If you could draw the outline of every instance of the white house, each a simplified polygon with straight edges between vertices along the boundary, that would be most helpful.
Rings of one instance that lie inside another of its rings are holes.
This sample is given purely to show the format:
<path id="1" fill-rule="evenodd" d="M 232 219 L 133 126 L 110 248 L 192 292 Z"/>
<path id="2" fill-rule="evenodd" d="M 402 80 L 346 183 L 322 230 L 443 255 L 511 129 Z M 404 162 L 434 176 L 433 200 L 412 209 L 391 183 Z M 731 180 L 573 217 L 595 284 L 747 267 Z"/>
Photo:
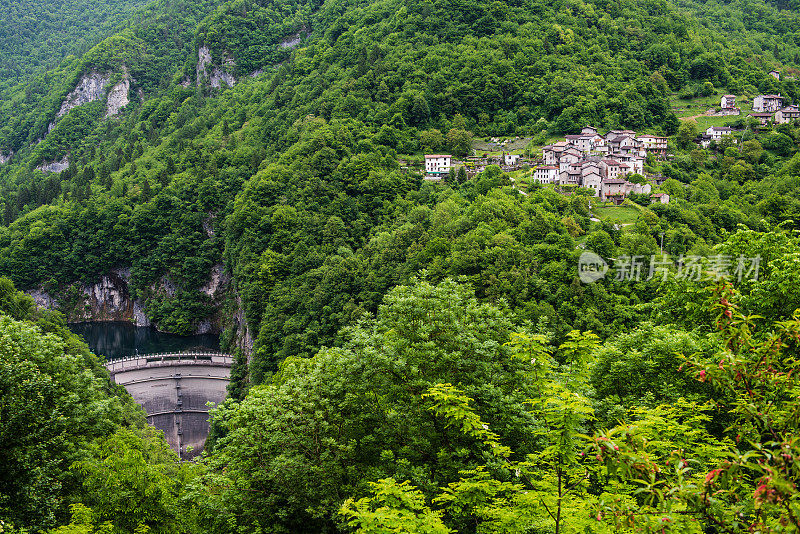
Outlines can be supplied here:
<path id="1" fill-rule="evenodd" d="M 718 141 L 724 136 L 732 134 L 732 128 L 728 127 L 722 127 L 712 126 L 707 129 L 705 133 L 710 136 L 712 141 Z"/>
<path id="2" fill-rule="evenodd" d="M 774 70 L 770 71 L 769 74 L 777 80 L 780 80 L 780 74 L 778 71 Z"/>
<path id="3" fill-rule="evenodd" d="M 641 142 L 642 149 L 643 148 L 647 154 L 652 153 L 660 157 L 665 156 L 667 152 L 668 138 L 666 137 L 651 135 L 641 135 L 636 138 Z"/>
<path id="4" fill-rule="evenodd" d="M 774 121 L 778 124 L 783 124 L 792 121 L 800 119 L 800 108 L 796 105 L 789 105 L 775 112 L 774 117 Z"/>
<path id="5" fill-rule="evenodd" d="M 624 162 L 629 165 L 631 173 L 635 173 L 637 174 L 644 175 L 645 158 L 639 155 L 631 157 L 628 161 Z"/>
<path id="6" fill-rule="evenodd" d="M 441 176 L 448 173 L 451 167 L 452 155 L 425 155 L 425 174 Z"/>
<path id="7" fill-rule="evenodd" d="M 735 103 L 735 99 L 736 99 L 735 95 L 723 95 L 721 98 L 721 106 L 720 106 L 723 110 L 728 109 L 733 109 L 736 107 Z"/>
<path id="8" fill-rule="evenodd" d="M 758 95 L 753 100 L 753 112 L 775 112 L 782 108 L 784 99 L 779 93 L 778 95 L 771 94 L 767 95 Z"/>
<path id="9" fill-rule="evenodd" d="M 520 155 L 516 154 L 504 154 L 504 164 L 507 166 L 511 166 L 516 165 L 520 157 Z"/>
<path id="10" fill-rule="evenodd" d="M 534 172 L 534 179 L 540 183 L 544 184 L 557 183 L 559 180 L 559 169 L 557 166 L 549 165 L 543 165 L 537 167 Z"/>

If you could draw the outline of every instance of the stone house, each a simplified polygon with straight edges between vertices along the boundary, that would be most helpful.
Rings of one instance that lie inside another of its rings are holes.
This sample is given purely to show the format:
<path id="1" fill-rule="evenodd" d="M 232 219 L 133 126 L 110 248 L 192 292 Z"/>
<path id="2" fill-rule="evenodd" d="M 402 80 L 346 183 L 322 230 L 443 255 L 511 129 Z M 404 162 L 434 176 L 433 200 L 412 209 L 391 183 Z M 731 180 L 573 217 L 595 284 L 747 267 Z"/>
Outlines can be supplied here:
<path id="1" fill-rule="evenodd" d="M 757 119 L 761 126 L 767 126 L 773 119 L 773 114 L 768 112 L 755 112 L 748 114 L 748 117 L 752 117 Z"/>
<path id="2" fill-rule="evenodd" d="M 581 183 L 582 187 L 593 189 L 595 192 L 595 196 L 600 196 L 600 192 L 602 185 L 602 177 L 599 171 L 594 168 L 590 168 L 582 173 Z"/>
<path id="3" fill-rule="evenodd" d="M 601 161 L 603 173 L 604 178 L 611 179 L 616 179 L 622 172 L 622 164 L 614 159 L 604 159 Z"/>
<path id="4" fill-rule="evenodd" d="M 546 165 L 558 165 L 560 158 L 564 151 L 570 148 L 568 143 L 566 141 L 562 141 L 549 145 L 543 146 L 543 160 Z"/>
<path id="5" fill-rule="evenodd" d="M 558 161 L 559 169 L 563 172 L 568 170 L 571 165 L 579 162 L 582 158 L 582 154 L 577 149 L 571 148 L 564 151 L 561 155 Z"/>
<path id="6" fill-rule="evenodd" d="M 627 131 L 614 137 L 607 137 L 607 142 L 610 152 L 614 153 L 617 152 L 625 153 L 638 152 L 642 147 L 642 143 L 636 139 L 635 134 L 636 133 Z"/>
<path id="7" fill-rule="evenodd" d="M 566 169 L 561 171 L 560 176 L 560 183 L 563 185 L 579 185 L 581 181 L 581 165 L 578 163 L 574 163 L 569 165 Z"/>
<path id="8" fill-rule="evenodd" d="M 600 198 L 603 200 L 607 200 L 612 197 L 619 197 L 624 198 L 626 195 L 626 189 L 625 184 L 627 184 L 626 180 L 619 178 L 606 178 L 602 180 L 600 192 Z"/>
<path id="9" fill-rule="evenodd" d="M 753 112 L 769 112 L 774 113 L 783 107 L 784 98 L 780 95 L 768 94 L 770 95 L 758 95 L 753 100 Z"/>
<path id="10" fill-rule="evenodd" d="M 651 196 L 651 202 L 657 202 L 663 204 L 669 204 L 670 198 L 669 194 L 663 193 L 656 193 L 652 195 Z"/>
<path id="11" fill-rule="evenodd" d="M 796 105 L 789 105 L 775 112 L 774 117 L 774 121 L 778 124 L 783 124 L 800 119 L 800 108 Z"/>

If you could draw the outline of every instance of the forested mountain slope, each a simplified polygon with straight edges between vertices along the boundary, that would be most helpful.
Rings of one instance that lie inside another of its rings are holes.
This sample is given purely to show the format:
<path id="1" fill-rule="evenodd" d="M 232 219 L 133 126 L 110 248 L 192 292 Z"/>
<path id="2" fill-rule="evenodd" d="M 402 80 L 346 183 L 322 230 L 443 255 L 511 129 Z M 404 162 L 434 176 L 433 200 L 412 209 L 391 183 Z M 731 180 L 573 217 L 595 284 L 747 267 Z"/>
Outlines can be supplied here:
<path id="1" fill-rule="evenodd" d="M 3 0 L 0 4 L 0 20 L 4 21 L 0 27 L 0 92 L 4 92 L 12 85 L 26 82 L 32 77 L 57 66 L 69 55 L 83 55 L 100 40 L 118 29 L 137 9 L 145 4 L 145 0 L 108 2 L 64 1 L 29 1 Z"/>
<path id="2" fill-rule="evenodd" d="M 508 301 L 520 321 L 543 321 L 562 335 L 576 325 L 608 335 L 634 319 L 633 304 L 651 301 L 652 288 L 611 287 L 612 282 L 581 289 L 570 270 L 579 234 L 601 230 L 596 238 L 627 250 L 652 250 L 660 231 L 673 233 L 676 250 L 702 249 L 719 241 L 740 222 L 763 230 L 776 215 L 758 203 L 770 195 L 776 161 L 751 167 L 752 178 L 690 205 L 670 207 L 634 235 L 592 225 L 586 197 L 567 198 L 544 191 L 522 199 L 502 174 L 488 171 L 466 185 L 444 189 L 424 184 L 398 167 L 398 155 L 418 153 L 424 132 L 437 128 L 455 140 L 474 135 L 565 133 L 588 123 L 604 128 L 626 127 L 673 134 L 679 125 L 669 106 L 670 92 L 696 84 L 798 95 L 796 82 L 766 75 L 775 64 L 793 68 L 797 14 L 760 3 L 717 4 L 646 2 L 500 2 L 463 5 L 453 2 L 348 1 L 267 3 L 240 0 L 223 3 L 153 3 L 142 17 L 80 58 L 48 74 L 42 92 L 1 102 L 0 147 L 14 157 L 0 168 L 5 228 L 0 228 L 0 269 L 24 288 L 45 286 L 68 301 L 73 282 L 88 282 L 118 266 L 131 267 L 131 292 L 144 301 L 147 315 L 163 329 L 189 333 L 221 307 L 244 312 L 244 322 L 226 324 L 229 336 L 255 339 L 250 379 L 261 381 L 286 355 L 313 354 L 320 345 L 334 343 L 340 328 L 375 310 L 385 292 L 423 268 L 434 277 L 466 276 L 482 298 Z M 128 104 L 111 117 L 103 90 L 94 101 L 65 109 L 75 88 L 94 75 L 106 76 L 108 86 L 128 82 Z M 670 176 L 689 183 L 702 167 L 726 181 L 731 166 L 720 160 L 692 163 L 667 167 Z M 213 267 L 222 262 L 234 279 L 227 304 L 201 291 Z M 58 173 L 39 170 L 55 161 L 67 168 Z M 752 191 L 745 202 L 731 189 Z M 749 15 L 754 5 L 762 15 L 759 23 Z"/>
<path id="3" fill-rule="evenodd" d="M 7 91 L 0 101 L 0 271 L 22 289 L 53 298 L 68 317 L 85 316 L 81 291 L 111 272 L 159 329 L 186 334 L 212 324 L 222 330 L 222 346 L 237 354 L 228 402 L 215 410 L 206 457 L 197 464 L 179 464 L 88 352 L 63 328 L 64 316 L 41 310 L 0 277 L 0 531 L 69 533 L 432 532 L 798 532 L 798 316 L 800 129 L 795 122 L 762 128 L 753 120 L 731 119 L 741 130 L 705 150 L 692 143 L 696 128 L 672 113 L 678 95 L 780 93 L 796 103 L 800 18 L 792 2 L 513 0 L 469 3 L 452 0 L 155 1 L 87 51 Z M 600 219 L 593 191 L 524 185 L 495 165 L 467 180 L 457 174 L 434 184 L 407 164 L 430 150 L 469 154 L 474 136 L 529 136 L 532 148 L 587 125 L 668 134 L 672 159 L 647 161 L 647 173 L 663 174 L 667 205 L 637 195 L 623 207 L 631 222 Z M 581 283 L 575 266 L 584 249 L 611 258 L 693 257 L 760 258 L 758 278 L 658 276 Z"/>

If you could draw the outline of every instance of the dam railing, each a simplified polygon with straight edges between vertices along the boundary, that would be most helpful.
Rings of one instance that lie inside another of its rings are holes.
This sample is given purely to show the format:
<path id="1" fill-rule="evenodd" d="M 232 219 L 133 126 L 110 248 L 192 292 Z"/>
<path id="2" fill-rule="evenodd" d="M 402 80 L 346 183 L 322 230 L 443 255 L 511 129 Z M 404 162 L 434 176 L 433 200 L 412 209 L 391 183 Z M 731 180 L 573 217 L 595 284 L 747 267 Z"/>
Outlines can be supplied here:
<path id="1" fill-rule="evenodd" d="M 139 369 L 150 366 L 181 365 L 209 365 L 230 367 L 233 362 L 233 355 L 220 352 L 204 350 L 186 351 L 139 354 L 105 361 L 104 365 L 111 373 L 127 370 Z"/>

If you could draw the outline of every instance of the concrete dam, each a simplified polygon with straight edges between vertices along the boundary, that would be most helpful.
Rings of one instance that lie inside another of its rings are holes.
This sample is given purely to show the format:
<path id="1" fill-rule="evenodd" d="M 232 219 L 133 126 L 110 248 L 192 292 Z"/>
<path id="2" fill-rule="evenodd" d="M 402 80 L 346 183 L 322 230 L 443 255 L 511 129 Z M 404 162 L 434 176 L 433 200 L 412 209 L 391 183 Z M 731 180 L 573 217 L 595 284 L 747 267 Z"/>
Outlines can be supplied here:
<path id="1" fill-rule="evenodd" d="M 148 354 L 107 361 L 105 365 L 115 383 L 122 385 L 146 411 L 148 423 L 163 431 L 167 441 L 183 460 L 187 460 L 199 455 L 202 450 L 209 431 L 207 401 L 219 405 L 226 397 L 232 361 L 232 355 L 210 352 L 182 352 L 180 353 Z"/>

